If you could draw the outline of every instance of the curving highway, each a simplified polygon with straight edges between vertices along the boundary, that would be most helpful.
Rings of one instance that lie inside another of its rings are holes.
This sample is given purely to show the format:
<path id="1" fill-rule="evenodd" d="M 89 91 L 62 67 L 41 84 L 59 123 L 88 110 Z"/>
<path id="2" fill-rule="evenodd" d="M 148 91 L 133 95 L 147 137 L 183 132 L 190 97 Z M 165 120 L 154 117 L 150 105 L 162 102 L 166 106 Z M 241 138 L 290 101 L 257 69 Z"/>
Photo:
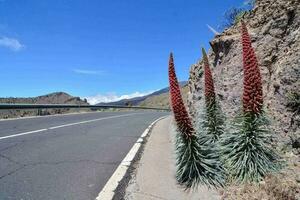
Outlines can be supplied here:
<path id="1" fill-rule="evenodd" d="M 0 120 L 0 200 L 7 200 L 83 200 L 94 199 L 138 138 L 148 126 L 152 122 L 157 118 L 170 114 L 167 112 L 145 111 L 139 111 L 137 112 L 99 112 L 80 114 L 61 115 L 8 120 Z"/>

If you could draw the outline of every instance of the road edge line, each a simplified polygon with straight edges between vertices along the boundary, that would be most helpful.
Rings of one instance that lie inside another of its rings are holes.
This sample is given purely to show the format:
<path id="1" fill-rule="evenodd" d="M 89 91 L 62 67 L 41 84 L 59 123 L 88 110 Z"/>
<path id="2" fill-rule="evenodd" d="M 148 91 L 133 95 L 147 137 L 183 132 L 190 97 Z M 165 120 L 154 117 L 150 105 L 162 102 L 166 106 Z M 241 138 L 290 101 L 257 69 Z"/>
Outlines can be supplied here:
<path id="1" fill-rule="evenodd" d="M 37 130 L 29 131 L 21 133 L 18 133 L 10 135 L 0 137 L 0 140 L 4 140 L 4 139 L 17 137 L 30 134 L 35 133 L 52 130 L 66 127 L 83 124 L 88 123 L 110 119 L 124 117 L 128 116 L 137 115 L 141 113 L 128 113 L 130 114 L 116 115 L 115 115 L 107 117 L 98 118 L 84 121 L 74 122 L 72 123 L 59 125 L 46 128 Z"/>
<path id="2" fill-rule="evenodd" d="M 134 144 L 128 153 L 119 165 L 100 192 L 96 198 L 96 200 L 111 200 L 115 197 L 115 192 L 120 183 L 126 175 L 128 170 L 133 163 L 134 159 L 137 155 L 143 143 L 153 127 L 157 122 L 167 117 L 169 115 L 167 115 L 157 119 L 148 126 Z"/>
<path id="3" fill-rule="evenodd" d="M 15 120 L 30 119 L 40 118 L 55 117 L 64 116 L 73 115 L 88 114 L 108 112 L 119 112 L 117 111 L 88 111 L 86 112 L 75 112 L 67 113 L 57 114 L 41 115 L 37 115 L 21 117 L 17 117 L 13 118 L 15 117 L 7 118 L 0 118 L 0 122 L 3 121 L 11 121 Z M 126 111 L 121 111 L 124 112 L 128 112 Z"/>

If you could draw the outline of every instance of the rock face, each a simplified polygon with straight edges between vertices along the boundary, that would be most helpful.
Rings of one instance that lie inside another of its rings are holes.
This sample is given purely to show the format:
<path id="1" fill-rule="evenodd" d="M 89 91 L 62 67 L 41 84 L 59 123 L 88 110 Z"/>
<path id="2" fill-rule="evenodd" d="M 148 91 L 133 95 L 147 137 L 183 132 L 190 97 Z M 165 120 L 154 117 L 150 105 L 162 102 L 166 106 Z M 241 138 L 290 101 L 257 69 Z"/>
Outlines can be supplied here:
<path id="1" fill-rule="evenodd" d="M 292 113 L 287 106 L 288 100 L 287 96 L 292 92 L 300 93 L 300 0 L 257 0 L 253 10 L 245 14 L 242 18 L 247 25 L 258 60 L 263 80 L 263 85 L 264 103 L 265 109 L 272 123 L 271 127 L 275 133 L 283 138 L 288 139 L 285 136 L 293 134 L 300 134 L 300 118 Z M 223 110 L 227 116 L 229 121 L 237 114 L 242 107 L 243 74 L 242 65 L 242 51 L 240 29 L 240 22 L 216 36 L 210 43 L 211 47 L 209 53 L 209 57 L 215 83 L 216 91 Z M 201 110 L 201 106 L 204 98 L 203 66 L 202 59 L 199 62 L 191 66 L 189 84 L 189 90 L 188 105 L 191 114 L 196 121 L 197 115 L 197 111 Z"/>

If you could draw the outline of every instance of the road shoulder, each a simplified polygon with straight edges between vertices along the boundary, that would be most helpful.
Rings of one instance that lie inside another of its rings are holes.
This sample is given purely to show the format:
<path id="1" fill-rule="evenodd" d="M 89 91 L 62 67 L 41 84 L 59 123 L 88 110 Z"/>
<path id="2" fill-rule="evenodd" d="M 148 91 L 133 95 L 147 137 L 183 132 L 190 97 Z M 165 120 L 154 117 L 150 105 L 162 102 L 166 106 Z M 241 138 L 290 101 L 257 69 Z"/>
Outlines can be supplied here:
<path id="1" fill-rule="evenodd" d="M 171 117 L 167 117 L 156 124 L 153 128 L 140 160 L 135 163 L 136 168 L 128 185 L 124 199 L 129 200 L 155 200 L 159 199 L 166 200 L 176 200 L 180 199 L 199 200 L 217 200 L 221 199 L 217 191 L 211 190 L 204 186 L 200 186 L 196 191 L 186 191 L 177 184 L 175 178 L 175 158 L 173 141 L 174 137 L 174 131 L 172 131 L 171 123 L 172 119 Z"/>
<path id="2" fill-rule="evenodd" d="M 129 181 L 130 180 L 135 169 L 134 166 L 137 161 L 140 157 L 142 153 L 144 145 L 142 145 L 146 143 L 147 139 L 148 136 L 155 124 L 166 117 L 167 116 L 165 116 L 158 119 L 151 123 L 148 127 L 141 135 L 136 142 L 122 161 L 118 167 L 105 185 L 96 198 L 96 200 L 103 200 L 120 199 L 124 196 L 126 187 Z"/>

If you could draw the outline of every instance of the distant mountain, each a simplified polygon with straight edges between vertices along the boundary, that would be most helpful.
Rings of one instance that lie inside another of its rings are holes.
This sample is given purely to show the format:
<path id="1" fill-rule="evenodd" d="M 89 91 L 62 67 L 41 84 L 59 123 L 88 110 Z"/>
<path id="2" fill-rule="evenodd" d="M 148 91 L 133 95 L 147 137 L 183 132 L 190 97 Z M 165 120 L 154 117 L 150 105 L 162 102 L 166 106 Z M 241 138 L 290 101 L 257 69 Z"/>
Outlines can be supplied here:
<path id="1" fill-rule="evenodd" d="M 169 90 L 169 87 L 167 87 L 160 90 L 154 92 L 150 94 L 144 96 L 131 98 L 129 99 L 124 99 L 117 101 L 113 102 L 101 103 L 96 104 L 98 105 L 128 105 L 135 106 L 139 105 L 147 99 L 152 97 L 157 96 L 164 94 L 168 94 Z M 182 87 L 186 86 L 188 82 L 186 81 L 181 81 L 183 82 L 179 82 L 180 86 Z"/>
<path id="2" fill-rule="evenodd" d="M 170 108 L 169 97 L 169 91 L 164 92 L 166 93 L 162 93 L 160 94 L 147 97 L 146 99 L 139 103 L 139 106 L 152 107 L 169 108 Z M 187 101 L 188 90 L 189 91 L 188 85 L 181 85 L 181 91 L 184 103 L 188 102 Z"/>
<path id="3" fill-rule="evenodd" d="M 34 104 L 73 104 L 88 105 L 87 101 L 85 100 L 80 99 L 79 97 L 75 97 L 63 92 L 56 92 L 54 93 L 48 94 L 40 96 L 34 97 L 20 98 L 12 97 L 4 98 L 0 98 L 0 103 L 13 103 Z M 26 116 L 45 115 L 57 114 L 70 112 L 74 112 L 74 109 L 63 109 L 59 108 L 61 109 L 45 109 L 39 110 L 35 109 L 23 110 L 0 110 L 0 118 L 5 118 L 22 117 Z"/>
<path id="4" fill-rule="evenodd" d="M 54 92 L 56 93 L 52 93 L 40 96 L 35 97 L 31 97 L 21 98 L 16 97 L 0 98 L 0 103 L 19 103 L 38 104 L 88 104 L 86 100 L 83 100 L 78 97 L 71 96 L 71 95 L 64 92 Z"/>

